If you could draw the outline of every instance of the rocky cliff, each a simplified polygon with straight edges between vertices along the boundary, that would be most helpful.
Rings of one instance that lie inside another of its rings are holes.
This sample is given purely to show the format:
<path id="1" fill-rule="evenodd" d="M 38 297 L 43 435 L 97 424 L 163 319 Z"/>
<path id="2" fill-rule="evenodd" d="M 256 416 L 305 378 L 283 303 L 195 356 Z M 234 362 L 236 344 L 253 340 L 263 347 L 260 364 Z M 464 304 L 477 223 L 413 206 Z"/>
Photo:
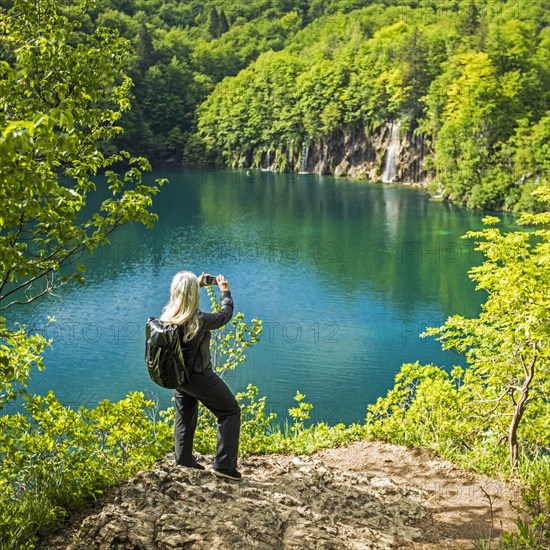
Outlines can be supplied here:
<path id="1" fill-rule="evenodd" d="M 276 455 L 250 457 L 239 460 L 244 479 L 239 482 L 220 479 L 208 472 L 175 466 L 171 454 L 150 470 L 144 471 L 107 493 L 88 515 L 41 545 L 41 549 L 66 548 L 70 550 L 107 549 L 158 550 L 187 548 L 235 550 L 262 549 L 375 549 L 408 548 L 430 550 L 472 548 L 473 541 L 498 535 L 501 528 L 512 529 L 515 514 L 507 502 L 518 497 L 514 487 L 495 480 L 466 473 L 447 462 L 435 458 L 430 452 L 380 443 L 358 442 L 344 448 L 323 450 L 311 457 Z M 199 457 L 200 461 L 208 466 L 212 457 Z"/>
<path id="2" fill-rule="evenodd" d="M 346 176 L 362 178 L 377 182 L 383 181 L 383 175 L 388 162 L 393 140 L 396 151 L 395 173 L 391 181 L 425 186 L 433 176 L 428 169 L 429 158 L 434 156 L 430 141 L 418 132 L 399 128 L 392 132 L 399 123 L 391 123 L 379 127 L 371 132 L 366 132 L 364 127 L 338 129 L 318 140 L 311 143 L 305 143 L 300 147 L 289 148 L 285 151 L 263 151 L 256 163 L 250 161 L 251 166 L 268 170 L 283 171 L 309 172 L 326 175 Z"/>

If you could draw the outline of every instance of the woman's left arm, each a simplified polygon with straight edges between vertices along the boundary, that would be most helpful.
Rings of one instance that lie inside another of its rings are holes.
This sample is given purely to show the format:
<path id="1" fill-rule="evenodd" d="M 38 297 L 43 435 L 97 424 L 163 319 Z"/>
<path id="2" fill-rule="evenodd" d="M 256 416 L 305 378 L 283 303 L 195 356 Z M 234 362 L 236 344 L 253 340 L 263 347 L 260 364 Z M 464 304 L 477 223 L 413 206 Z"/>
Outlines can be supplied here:
<path id="1" fill-rule="evenodd" d="M 203 327 L 206 330 L 212 330 L 220 328 L 229 322 L 233 316 L 234 304 L 230 291 L 228 289 L 222 293 L 222 303 L 220 311 L 215 313 L 202 313 Z"/>
<path id="2" fill-rule="evenodd" d="M 203 313 L 203 327 L 207 330 L 212 330 L 220 328 L 229 322 L 233 315 L 234 305 L 229 288 L 229 284 L 223 275 L 219 274 L 216 278 L 216 281 L 222 293 L 222 303 L 220 312 L 214 313 Z"/>

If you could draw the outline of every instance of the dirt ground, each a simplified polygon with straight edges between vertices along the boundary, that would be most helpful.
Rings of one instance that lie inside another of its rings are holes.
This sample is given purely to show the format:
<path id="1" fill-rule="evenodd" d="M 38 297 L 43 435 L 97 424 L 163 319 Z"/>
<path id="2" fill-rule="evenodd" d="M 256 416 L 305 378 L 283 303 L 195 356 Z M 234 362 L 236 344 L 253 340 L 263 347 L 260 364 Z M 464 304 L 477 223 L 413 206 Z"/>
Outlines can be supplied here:
<path id="1" fill-rule="evenodd" d="M 413 449 L 385 443 L 360 441 L 343 448 L 325 449 L 317 452 L 314 456 L 330 466 L 352 472 L 366 471 L 383 479 L 390 479 L 401 487 L 419 489 L 425 498 L 425 506 L 431 512 L 430 519 L 421 526 L 424 531 L 424 541 L 414 543 L 409 548 L 431 550 L 447 548 L 472 548 L 474 542 L 480 540 L 497 539 L 503 531 L 513 531 L 518 514 L 512 505 L 521 503 L 519 486 L 496 479 L 467 472 L 447 461 L 438 458 L 428 449 Z"/>

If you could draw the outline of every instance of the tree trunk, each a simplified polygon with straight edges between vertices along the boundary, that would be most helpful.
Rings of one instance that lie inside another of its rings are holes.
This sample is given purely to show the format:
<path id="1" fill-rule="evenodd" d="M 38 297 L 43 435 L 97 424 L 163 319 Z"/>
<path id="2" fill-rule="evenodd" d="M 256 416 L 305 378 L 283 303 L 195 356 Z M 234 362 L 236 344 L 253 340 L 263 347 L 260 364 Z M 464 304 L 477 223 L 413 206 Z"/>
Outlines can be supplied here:
<path id="1" fill-rule="evenodd" d="M 510 424 L 508 437 L 510 456 L 510 461 L 512 468 L 515 468 L 518 458 L 517 430 L 525 409 L 525 405 L 529 396 L 530 385 L 534 377 L 537 356 L 535 356 L 528 367 L 525 364 L 522 356 L 520 356 L 523 368 L 525 374 L 525 378 L 521 389 L 521 393 L 515 407 L 514 413 Z"/>

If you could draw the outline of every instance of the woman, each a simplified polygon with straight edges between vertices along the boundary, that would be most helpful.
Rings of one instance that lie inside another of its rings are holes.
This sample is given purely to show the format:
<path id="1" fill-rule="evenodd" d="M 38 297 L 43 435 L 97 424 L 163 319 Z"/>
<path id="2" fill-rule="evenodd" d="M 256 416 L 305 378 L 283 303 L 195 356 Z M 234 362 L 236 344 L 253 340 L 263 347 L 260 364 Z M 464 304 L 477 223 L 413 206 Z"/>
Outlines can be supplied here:
<path id="1" fill-rule="evenodd" d="M 236 480 L 241 480 L 241 473 L 236 469 L 240 428 L 240 408 L 233 394 L 223 380 L 214 372 L 209 349 L 211 330 L 220 328 L 231 320 L 233 313 L 233 302 L 227 280 L 221 274 L 216 277 L 216 281 L 222 293 L 222 309 L 216 313 L 205 313 L 199 310 L 200 287 L 207 286 L 205 280 L 208 275 L 203 272 L 198 279 L 194 273 L 183 271 L 176 274 L 172 280 L 169 303 L 164 307 L 160 320 L 166 323 L 180 325 L 184 359 L 191 372 L 190 380 L 174 391 L 176 416 L 174 428 L 175 450 L 175 459 L 177 464 L 202 470 L 206 469 L 195 458 L 192 453 L 194 435 L 197 423 L 198 401 L 207 407 L 218 419 L 217 442 L 217 449 L 213 464 L 213 473 L 218 476 Z"/>

